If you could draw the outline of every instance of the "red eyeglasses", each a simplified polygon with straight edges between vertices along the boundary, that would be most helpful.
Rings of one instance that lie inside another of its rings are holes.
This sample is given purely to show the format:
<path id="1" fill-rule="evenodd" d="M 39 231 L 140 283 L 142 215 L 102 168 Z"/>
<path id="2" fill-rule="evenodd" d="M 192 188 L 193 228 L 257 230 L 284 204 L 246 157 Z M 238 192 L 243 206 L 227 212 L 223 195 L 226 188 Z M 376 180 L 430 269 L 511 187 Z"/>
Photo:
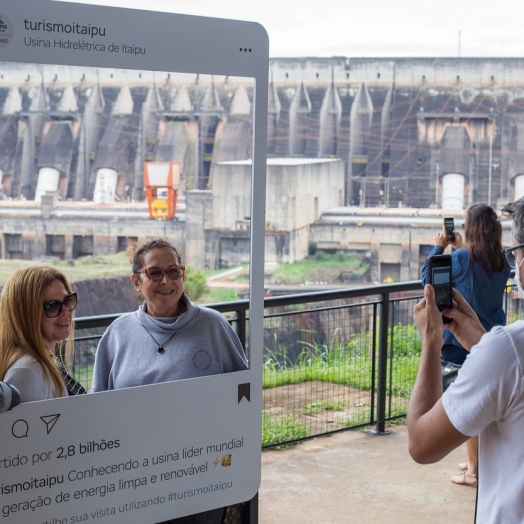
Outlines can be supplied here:
<path id="1" fill-rule="evenodd" d="M 174 281 L 184 278 L 185 274 L 185 265 L 173 265 L 164 270 L 164 269 L 158 267 L 154 267 L 144 268 L 136 271 L 136 273 L 143 273 L 151 280 L 155 282 L 159 281 L 163 278 L 164 274 L 170 279 Z"/>

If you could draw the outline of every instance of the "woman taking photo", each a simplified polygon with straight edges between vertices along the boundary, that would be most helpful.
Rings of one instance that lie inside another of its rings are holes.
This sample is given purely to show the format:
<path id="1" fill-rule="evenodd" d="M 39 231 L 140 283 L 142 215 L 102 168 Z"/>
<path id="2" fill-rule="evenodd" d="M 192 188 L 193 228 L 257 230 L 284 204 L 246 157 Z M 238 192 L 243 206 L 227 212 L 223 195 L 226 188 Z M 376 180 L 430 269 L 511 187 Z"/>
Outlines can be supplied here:
<path id="1" fill-rule="evenodd" d="M 31 266 L 16 271 L 7 281 L 0 297 L 0 379 L 16 387 L 20 393 L 20 402 L 29 402 L 67 396 L 66 378 L 73 380 L 65 371 L 73 356 L 73 313 L 77 303 L 77 298 L 64 274 L 52 266 Z"/>
<path id="2" fill-rule="evenodd" d="M 473 204 L 466 209 L 465 220 L 463 225 L 464 239 L 458 231 L 454 231 L 454 240 L 448 242 L 445 230 L 435 234 L 433 248 L 428 256 L 441 255 L 449 244 L 456 250 L 451 253 L 453 287 L 458 290 L 475 311 L 484 328 L 488 331 L 495 325 L 505 325 L 506 317 L 503 308 L 503 297 L 510 271 L 509 267 L 502 252 L 502 227 L 495 210 L 486 204 Z M 458 464 L 462 472 L 450 478 L 452 482 L 475 487 L 477 483 L 478 445 L 478 437 L 473 437 L 466 442 L 467 460 Z M 444 329 L 444 344 L 441 352 L 442 360 L 462 365 L 469 352 L 464 349 L 450 331 Z M 421 280 L 424 286 L 427 282 L 427 259 L 422 270 Z"/>
<path id="3" fill-rule="evenodd" d="M 192 303 L 184 292 L 184 269 L 181 254 L 177 248 L 163 239 L 154 239 L 139 245 L 130 241 L 127 251 L 131 260 L 132 272 L 131 279 L 139 297 L 143 298 L 143 303 L 136 312 L 126 314 L 120 317 L 109 326 L 99 343 L 95 360 L 92 392 L 105 391 L 245 370 L 247 366 L 242 346 L 237 336 L 225 318 L 219 312 Z M 167 522 L 181 524 L 221 524 L 224 509 L 220 508 Z"/>

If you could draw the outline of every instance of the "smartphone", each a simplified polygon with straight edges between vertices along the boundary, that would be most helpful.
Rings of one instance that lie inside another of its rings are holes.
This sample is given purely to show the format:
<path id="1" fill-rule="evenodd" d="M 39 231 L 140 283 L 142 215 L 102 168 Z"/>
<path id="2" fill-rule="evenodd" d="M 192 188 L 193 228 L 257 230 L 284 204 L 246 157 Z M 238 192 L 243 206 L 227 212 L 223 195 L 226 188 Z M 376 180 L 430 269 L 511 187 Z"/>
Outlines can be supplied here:
<path id="1" fill-rule="evenodd" d="M 450 255 L 436 255 L 428 258 L 427 271 L 428 279 L 428 283 L 432 285 L 435 291 L 435 298 L 437 306 L 440 312 L 444 309 L 451 309 L 452 305 L 452 260 Z M 453 319 L 443 316 L 443 323 L 450 323 Z"/>
<path id="2" fill-rule="evenodd" d="M 447 240 L 449 241 L 453 241 L 455 240 L 454 229 L 454 218 L 452 217 L 445 217 L 444 220 L 444 225 L 446 233 Z"/>

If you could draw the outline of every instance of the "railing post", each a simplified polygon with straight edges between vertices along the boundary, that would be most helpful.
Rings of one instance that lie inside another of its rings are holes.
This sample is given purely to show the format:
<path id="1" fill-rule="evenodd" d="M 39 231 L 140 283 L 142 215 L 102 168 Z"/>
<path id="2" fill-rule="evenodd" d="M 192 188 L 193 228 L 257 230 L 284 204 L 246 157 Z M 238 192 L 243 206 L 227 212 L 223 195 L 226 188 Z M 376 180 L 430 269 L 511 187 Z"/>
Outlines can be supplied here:
<path id="1" fill-rule="evenodd" d="M 257 494 L 248 502 L 249 506 L 249 522 L 244 523 L 246 524 L 258 524 L 259 520 L 259 495 L 257 491 Z"/>
<path id="2" fill-rule="evenodd" d="M 380 320 L 379 341 L 378 364 L 377 405 L 377 420 L 375 429 L 370 432 L 375 435 L 383 435 L 391 433 L 385 429 L 386 413 L 387 379 L 387 349 L 390 302 L 390 295 L 388 291 L 381 293 L 381 309 Z"/>
<path id="3" fill-rule="evenodd" d="M 239 307 L 236 312 L 237 316 L 238 326 L 238 330 L 237 334 L 244 350 L 246 349 L 246 314 L 248 310 L 245 308 Z"/>

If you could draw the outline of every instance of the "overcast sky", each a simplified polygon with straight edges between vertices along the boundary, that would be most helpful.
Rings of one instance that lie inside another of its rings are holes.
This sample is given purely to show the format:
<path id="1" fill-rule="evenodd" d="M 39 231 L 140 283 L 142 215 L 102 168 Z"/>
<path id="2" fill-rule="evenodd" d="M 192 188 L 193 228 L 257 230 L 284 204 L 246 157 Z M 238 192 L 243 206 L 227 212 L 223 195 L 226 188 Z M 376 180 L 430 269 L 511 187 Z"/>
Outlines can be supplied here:
<path id="1" fill-rule="evenodd" d="M 521 0 L 478 1 L 466 0 L 359 0 L 221 0 L 75 0 L 78 2 L 140 9 L 145 6 L 151 10 L 261 22 L 270 36 L 270 57 L 299 56 L 347 56 L 351 57 L 374 56 L 458 56 L 460 43 L 460 56 L 507 57 L 524 57 L 524 5 Z"/>

